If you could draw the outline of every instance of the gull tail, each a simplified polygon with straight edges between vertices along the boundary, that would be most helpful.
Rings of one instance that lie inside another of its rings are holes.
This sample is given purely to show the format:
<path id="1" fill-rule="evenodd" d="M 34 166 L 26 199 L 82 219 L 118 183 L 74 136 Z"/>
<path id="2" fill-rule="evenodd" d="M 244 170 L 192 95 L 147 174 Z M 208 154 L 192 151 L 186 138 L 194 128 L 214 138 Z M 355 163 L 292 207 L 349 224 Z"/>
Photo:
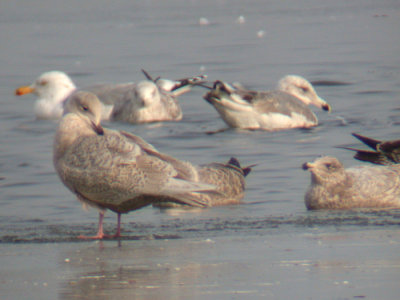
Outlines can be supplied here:
<path id="1" fill-rule="evenodd" d="M 229 166 L 233 166 L 235 168 L 240 169 L 243 173 L 244 177 L 245 177 L 251 172 L 252 168 L 252 167 L 256 166 L 256 164 L 250 165 L 246 167 L 242 168 L 239 162 L 235 157 L 231 157 L 227 164 Z"/>

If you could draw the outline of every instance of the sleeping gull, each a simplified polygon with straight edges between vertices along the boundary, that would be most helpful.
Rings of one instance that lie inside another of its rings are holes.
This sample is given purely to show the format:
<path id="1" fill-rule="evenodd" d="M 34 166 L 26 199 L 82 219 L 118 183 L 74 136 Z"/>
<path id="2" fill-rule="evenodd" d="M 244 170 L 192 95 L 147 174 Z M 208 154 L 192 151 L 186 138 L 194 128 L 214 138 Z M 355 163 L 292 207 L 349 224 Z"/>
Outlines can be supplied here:
<path id="1" fill-rule="evenodd" d="M 242 87 L 235 87 L 221 81 L 216 81 L 213 88 L 203 98 L 215 107 L 222 118 L 229 126 L 234 128 L 255 129 L 262 129 L 270 131 L 293 128 L 306 128 L 318 125 L 318 119 L 308 106 L 312 104 L 326 111 L 330 111 L 331 107 L 327 102 L 318 96 L 313 87 L 307 80 L 299 76 L 289 75 L 280 80 L 278 86 L 278 90 L 270 91 L 254 91 L 248 90 Z"/>
<path id="2" fill-rule="evenodd" d="M 381 141 L 370 138 L 354 133 L 351 134 L 357 138 L 361 141 L 366 145 L 373 149 L 373 151 L 369 150 L 365 150 L 352 148 L 348 147 L 339 147 L 350 150 L 358 152 L 353 157 L 359 160 L 370 162 L 375 164 L 384 165 L 388 165 L 400 163 L 400 140 Z"/>
<path id="3" fill-rule="evenodd" d="M 114 121 L 121 121 L 135 124 L 162 121 L 178 121 L 182 119 L 182 111 L 176 97 L 189 91 L 193 85 L 204 83 L 205 76 L 199 76 L 191 78 L 186 78 L 175 81 L 159 78 L 153 79 L 146 71 L 142 70 L 147 79 L 140 82 L 119 101 L 115 103 L 110 119 Z"/>
<path id="4" fill-rule="evenodd" d="M 59 71 L 52 71 L 41 74 L 30 86 L 22 86 L 16 89 L 15 93 L 19 96 L 31 93 L 37 94 L 38 98 L 35 103 L 34 110 L 37 119 L 58 119 L 62 117 L 65 103 L 70 95 L 77 90 L 76 86 L 66 73 Z M 109 120 L 112 114 L 113 108 L 116 103 L 120 103 L 118 107 L 127 106 L 128 101 L 142 101 L 136 95 L 136 83 L 122 83 L 118 84 L 98 84 L 80 89 L 95 93 L 101 101 L 102 107 L 102 120 Z M 175 98 L 180 95 L 189 91 L 192 86 L 202 81 L 205 76 L 199 76 L 192 78 L 188 78 L 177 80 L 170 80 L 157 78 L 154 82 L 159 88 L 161 94 L 165 94 L 169 97 Z M 127 117 L 128 112 L 124 112 L 124 118 L 120 117 L 120 113 L 113 113 L 115 120 L 120 121 L 129 121 Z M 176 120 L 180 118 L 174 115 L 163 119 Z M 147 116 L 145 123 L 153 121 Z M 154 111 L 155 122 L 159 119 Z M 143 71 L 147 77 L 147 73 Z M 139 108 L 139 104 L 135 106 Z M 135 111 L 130 111 L 131 114 Z"/>
<path id="5" fill-rule="evenodd" d="M 141 81 L 119 101 L 115 103 L 113 110 L 110 117 L 111 121 L 121 121 L 135 124 L 162 121 L 178 121 L 182 119 L 182 111 L 177 99 L 177 96 L 188 91 L 192 86 L 203 82 L 204 76 L 182 79 L 178 81 L 174 81 L 162 79 L 153 80 L 144 70 L 144 72 L 149 79 Z"/>
<path id="6" fill-rule="evenodd" d="M 317 159 L 313 162 L 303 163 L 303 169 L 311 171 L 311 184 L 305 195 L 305 204 L 308 209 L 341 209 L 364 208 L 400 208 L 400 166 L 396 165 L 390 166 L 359 166 L 345 169 L 341 162 L 337 158 L 326 156 Z"/>
<path id="7" fill-rule="evenodd" d="M 226 164 L 213 163 L 203 166 L 196 166 L 159 152 L 152 146 L 139 137 L 123 131 L 116 131 L 103 128 L 100 123 L 101 105 L 97 97 L 89 92 L 79 91 L 72 96 L 66 107 L 66 113 L 59 123 L 54 143 L 54 162 L 55 168 L 61 180 L 77 197 L 84 205 L 93 206 L 99 209 L 99 222 L 97 235 L 91 238 L 101 239 L 105 236 L 103 232 L 103 217 L 106 209 L 114 211 L 118 216 L 117 231 L 115 237 L 120 236 L 120 215 L 155 203 L 172 202 L 195 207 L 207 207 L 237 202 L 243 197 L 245 186 L 244 177 L 250 172 L 250 168 L 241 168 L 237 160 L 233 158 Z"/>

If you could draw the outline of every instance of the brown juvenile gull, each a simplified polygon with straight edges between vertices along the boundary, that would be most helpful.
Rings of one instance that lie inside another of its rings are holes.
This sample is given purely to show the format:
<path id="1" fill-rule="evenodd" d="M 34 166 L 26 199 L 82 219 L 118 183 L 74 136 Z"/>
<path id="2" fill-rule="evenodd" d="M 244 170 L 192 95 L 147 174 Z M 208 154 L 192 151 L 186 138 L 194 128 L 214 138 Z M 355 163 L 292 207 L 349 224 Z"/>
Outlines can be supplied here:
<path id="1" fill-rule="evenodd" d="M 313 87 L 307 80 L 302 77 L 293 75 L 288 75 L 280 80 L 278 86 L 278 90 L 266 91 L 252 91 L 238 86 L 234 87 L 222 81 L 216 81 L 211 91 L 204 95 L 204 99 L 213 105 L 224 121 L 232 128 L 255 129 L 262 129 L 272 131 L 293 128 L 306 128 L 318 125 L 318 119 L 308 106 L 312 104 L 326 111 L 330 111 L 331 107 L 327 102 L 318 96 Z"/>
<path id="2" fill-rule="evenodd" d="M 38 96 L 34 106 L 34 112 L 37 119 L 58 119 L 62 117 L 66 101 L 70 95 L 77 91 L 77 88 L 71 79 L 66 73 L 59 71 L 52 71 L 41 74 L 30 86 L 21 86 L 15 90 L 15 94 L 19 96 L 32 93 Z M 98 84 L 80 89 L 95 93 L 101 101 L 102 107 L 102 120 L 109 120 L 115 104 L 120 102 L 125 103 L 130 100 L 134 99 L 141 101 L 136 95 L 136 83 L 128 82 L 130 83 L 108 84 Z M 171 97 L 176 97 L 189 91 L 191 87 L 204 79 L 204 76 L 198 76 L 193 78 L 188 78 L 177 80 L 160 79 L 154 80 L 161 92 L 166 94 Z M 117 113 L 115 119 L 121 121 Z M 145 121 L 152 121 L 148 116 Z M 128 115 L 125 111 L 124 115 Z M 176 115 L 172 117 L 176 119 Z"/>
<path id="3" fill-rule="evenodd" d="M 308 209 L 341 209 L 364 208 L 400 208 L 400 165 L 384 166 L 359 166 L 345 169 L 341 162 L 333 157 L 325 156 L 317 159 L 313 162 L 303 163 L 303 169 L 311 171 L 311 184 L 305 195 L 305 204 Z"/>
<path id="4" fill-rule="evenodd" d="M 245 186 L 244 177 L 251 169 L 241 167 L 234 158 L 227 164 L 212 163 L 204 166 L 196 166 L 188 162 L 182 161 L 165 154 L 159 152 L 152 146 L 139 137 L 123 131 L 105 129 L 100 125 L 101 105 L 97 97 L 89 92 L 80 91 L 74 94 L 67 104 L 66 113 L 60 122 L 55 136 L 53 157 L 55 168 L 61 180 L 77 197 L 83 204 L 99 208 L 99 223 L 97 235 L 91 238 L 100 239 L 104 237 L 103 228 L 103 219 L 106 208 L 118 214 L 117 231 L 115 237 L 120 236 L 120 215 L 154 203 L 171 202 L 197 207 L 206 207 L 236 202 L 243 196 Z"/>
<path id="5" fill-rule="evenodd" d="M 197 170 L 198 172 L 198 178 L 199 182 L 215 185 L 217 193 L 204 193 L 199 196 L 206 205 L 208 207 L 218 206 L 230 204 L 239 204 L 244 195 L 245 187 L 245 178 L 255 165 L 247 166 L 249 167 L 242 168 L 238 160 L 232 157 L 227 163 L 212 163 L 198 166 Z M 165 201 L 152 204 L 155 207 L 163 208 L 184 207 L 189 207 L 183 203 L 169 202 Z"/>
<path id="6" fill-rule="evenodd" d="M 385 165 L 389 165 L 396 164 L 400 163 L 400 140 L 395 140 L 383 141 L 377 140 L 364 136 L 354 133 L 351 134 L 357 138 L 374 151 L 369 150 L 365 150 L 348 147 L 339 147 L 345 149 L 354 151 L 358 152 L 354 156 L 357 160 L 370 162 L 374 164 Z"/>

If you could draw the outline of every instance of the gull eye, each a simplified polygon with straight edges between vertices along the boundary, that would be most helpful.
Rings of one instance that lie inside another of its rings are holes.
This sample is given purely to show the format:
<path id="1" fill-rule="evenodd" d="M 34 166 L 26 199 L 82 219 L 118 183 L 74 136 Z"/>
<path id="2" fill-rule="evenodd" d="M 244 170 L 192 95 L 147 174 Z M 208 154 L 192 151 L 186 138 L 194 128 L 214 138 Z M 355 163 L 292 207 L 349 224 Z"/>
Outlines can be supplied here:
<path id="1" fill-rule="evenodd" d="M 42 86 L 49 84 L 48 83 L 48 81 L 46 80 L 41 80 L 37 83 Z"/>
<path id="2" fill-rule="evenodd" d="M 305 93 L 309 92 L 309 88 L 307 87 L 300 87 L 303 93 Z"/>
<path id="3" fill-rule="evenodd" d="M 86 106 L 82 106 L 82 110 L 84 111 L 88 111 L 90 109 Z"/>
<path id="4" fill-rule="evenodd" d="M 325 164 L 325 165 L 328 170 L 330 170 L 334 169 L 334 165 L 330 164 L 332 163 L 329 163 Z"/>

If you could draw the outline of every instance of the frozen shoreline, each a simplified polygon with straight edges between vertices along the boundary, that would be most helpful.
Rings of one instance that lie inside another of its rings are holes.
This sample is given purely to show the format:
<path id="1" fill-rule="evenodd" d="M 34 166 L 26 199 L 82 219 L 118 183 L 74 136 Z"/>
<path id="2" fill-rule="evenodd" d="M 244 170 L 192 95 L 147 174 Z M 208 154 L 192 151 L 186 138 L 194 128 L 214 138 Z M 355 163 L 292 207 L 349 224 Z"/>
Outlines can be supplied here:
<path id="1" fill-rule="evenodd" d="M 296 235 L 292 233 L 245 237 L 241 236 L 222 237 L 209 239 L 144 240 L 136 241 L 100 241 L 84 243 L 22 244 L 1 244 L 0 290 L 2 299 L 23 299 L 27 292 L 30 299 L 207 299 L 215 297 L 219 299 L 263 298 L 274 299 L 396 299 L 399 290 L 400 264 L 398 253 L 400 242 L 399 230 L 340 231 L 333 233 L 312 232 Z"/>

